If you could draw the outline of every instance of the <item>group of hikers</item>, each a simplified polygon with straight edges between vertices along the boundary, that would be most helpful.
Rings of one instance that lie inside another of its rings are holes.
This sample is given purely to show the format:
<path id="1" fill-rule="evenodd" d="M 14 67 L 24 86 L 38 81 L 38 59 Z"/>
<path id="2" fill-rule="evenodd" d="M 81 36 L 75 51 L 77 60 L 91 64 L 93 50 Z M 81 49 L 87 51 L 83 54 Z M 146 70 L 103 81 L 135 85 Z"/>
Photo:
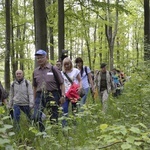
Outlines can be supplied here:
<path id="1" fill-rule="evenodd" d="M 103 63 L 100 66 L 101 70 L 97 71 L 93 77 L 92 72 L 88 66 L 84 66 L 84 63 L 81 57 L 76 58 L 75 61 L 76 66 L 74 67 L 72 60 L 66 55 L 62 60 L 57 61 L 55 66 L 49 63 L 46 51 L 39 49 L 41 50 L 36 51 L 35 56 L 38 66 L 33 72 L 33 76 L 32 83 L 24 78 L 24 74 L 22 70 L 18 70 L 14 73 L 16 78 L 13 82 L 10 87 L 9 97 L 9 101 L 7 102 L 8 95 L 1 92 L 1 100 L 7 107 L 10 111 L 14 122 L 15 129 L 19 130 L 20 128 L 19 124 L 21 112 L 22 111 L 25 113 L 29 121 L 34 119 L 34 122 L 38 124 L 39 131 L 45 131 L 45 127 L 43 123 L 43 114 L 45 107 L 47 109 L 50 115 L 50 120 L 51 124 L 57 124 L 59 116 L 59 107 L 62 106 L 63 116 L 67 117 L 69 113 L 69 105 L 71 102 L 72 108 L 72 112 L 76 112 L 75 111 L 77 107 L 77 103 L 79 103 L 81 108 L 85 104 L 89 91 L 93 96 L 97 88 L 97 91 L 103 107 L 103 111 L 106 111 L 108 97 L 110 92 L 113 91 L 113 96 L 116 97 L 121 94 L 120 90 L 124 83 L 125 79 L 124 74 L 118 70 L 114 68 L 111 72 L 107 70 L 107 64 Z M 65 119 L 61 122 L 63 127 L 67 125 L 67 121 Z M 31 110 L 34 112 L 31 115 Z"/>

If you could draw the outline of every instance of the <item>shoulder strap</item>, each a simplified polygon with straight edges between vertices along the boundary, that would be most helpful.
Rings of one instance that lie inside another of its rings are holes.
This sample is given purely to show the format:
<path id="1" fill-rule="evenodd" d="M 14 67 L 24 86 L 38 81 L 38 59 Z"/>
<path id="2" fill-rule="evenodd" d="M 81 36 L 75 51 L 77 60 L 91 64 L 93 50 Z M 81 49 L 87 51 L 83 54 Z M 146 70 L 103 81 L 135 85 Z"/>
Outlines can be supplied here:
<path id="1" fill-rule="evenodd" d="M 10 85 L 13 87 L 14 87 L 15 81 L 12 81 L 14 82 Z"/>
<path id="2" fill-rule="evenodd" d="M 28 86 L 29 84 L 27 80 L 25 79 L 26 86 L 27 90 L 27 95 L 28 93 Z M 14 87 L 15 81 L 13 81 L 12 85 L 11 85 L 13 89 L 13 96 L 14 94 Z"/>
<path id="3" fill-rule="evenodd" d="M 63 72 L 64 74 L 67 78 L 72 85 L 73 83 L 73 82 L 65 72 Z"/>
<path id="4" fill-rule="evenodd" d="M 28 82 L 25 78 L 26 87 L 28 88 Z M 14 88 L 15 81 L 14 81 L 11 86 Z"/>
<path id="5" fill-rule="evenodd" d="M 87 70 L 87 66 L 85 66 L 85 70 L 87 77 L 88 75 Z"/>
<path id="6" fill-rule="evenodd" d="M 54 75 L 55 80 L 59 91 L 60 88 L 60 83 L 58 81 L 56 74 L 56 72 L 53 66 L 52 67 L 51 69 Z"/>
<path id="7" fill-rule="evenodd" d="M 112 73 L 109 71 L 110 76 L 112 76 Z"/>
<path id="8" fill-rule="evenodd" d="M 85 72 L 87 76 L 88 83 L 91 83 L 89 81 L 87 69 L 87 66 L 85 66 Z"/>
<path id="9" fill-rule="evenodd" d="M 28 88 L 28 82 L 25 78 L 26 87 Z"/>
<path id="10" fill-rule="evenodd" d="M 98 71 L 95 76 L 97 78 L 98 75 L 101 75 L 101 73 L 102 72 Z"/>

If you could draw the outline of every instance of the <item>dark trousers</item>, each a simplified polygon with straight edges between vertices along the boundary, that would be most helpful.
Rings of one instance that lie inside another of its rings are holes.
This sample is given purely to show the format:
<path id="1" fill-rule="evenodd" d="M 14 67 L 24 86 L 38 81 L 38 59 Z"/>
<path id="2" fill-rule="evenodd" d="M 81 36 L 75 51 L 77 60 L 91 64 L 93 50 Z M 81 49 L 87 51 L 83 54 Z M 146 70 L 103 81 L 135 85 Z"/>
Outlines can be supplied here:
<path id="1" fill-rule="evenodd" d="M 39 127 L 40 131 L 44 131 L 45 129 L 45 128 L 42 122 L 42 113 L 46 107 L 47 110 L 50 114 L 50 119 L 51 123 L 56 122 L 58 122 L 58 111 L 59 103 L 60 95 L 58 91 L 54 91 L 52 92 L 37 92 L 36 95 L 34 110 L 34 115 L 33 117 L 35 122 L 39 122 Z"/>
<path id="2" fill-rule="evenodd" d="M 29 106 L 21 106 L 16 104 L 15 103 L 13 107 L 14 111 L 13 114 L 14 124 L 14 128 L 17 130 L 19 130 L 20 127 L 19 124 L 21 112 L 22 110 L 26 115 L 28 120 L 30 120 L 30 116 L 31 118 L 30 114 L 30 110 Z"/>

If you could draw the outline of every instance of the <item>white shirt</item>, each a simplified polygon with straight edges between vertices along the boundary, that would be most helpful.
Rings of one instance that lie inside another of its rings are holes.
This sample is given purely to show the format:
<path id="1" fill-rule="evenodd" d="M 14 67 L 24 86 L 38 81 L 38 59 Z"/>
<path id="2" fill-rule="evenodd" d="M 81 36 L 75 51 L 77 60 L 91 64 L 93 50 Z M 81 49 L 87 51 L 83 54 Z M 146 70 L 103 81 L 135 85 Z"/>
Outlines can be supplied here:
<path id="1" fill-rule="evenodd" d="M 78 82 L 77 77 L 80 72 L 79 69 L 75 68 L 73 68 L 71 72 L 67 73 L 67 74 L 72 81 L 78 84 Z M 62 70 L 61 72 L 64 79 L 65 91 L 65 93 L 67 93 L 71 85 L 71 83 L 70 82 L 64 74 Z"/>

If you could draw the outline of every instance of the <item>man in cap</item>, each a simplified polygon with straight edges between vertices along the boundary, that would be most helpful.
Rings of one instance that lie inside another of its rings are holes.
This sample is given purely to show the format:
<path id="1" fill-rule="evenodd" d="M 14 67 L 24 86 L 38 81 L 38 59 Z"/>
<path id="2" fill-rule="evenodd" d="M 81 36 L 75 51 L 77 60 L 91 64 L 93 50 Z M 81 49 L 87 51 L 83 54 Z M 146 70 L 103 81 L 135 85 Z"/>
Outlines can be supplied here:
<path id="1" fill-rule="evenodd" d="M 99 96 L 100 97 L 103 109 L 103 111 L 106 111 L 107 105 L 106 103 L 109 95 L 110 91 L 113 90 L 113 86 L 114 88 L 111 74 L 108 70 L 107 72 L 107 64 L 105 63 L 103 63 L 100 65 L 101 69 L 101 70 L 97 72 L 96 76 L 94 80 L 94 84 L 95 88 L 97 88 Z"/>
<path id="2" fill-rule="evenodd" d="M 64 80 L 62 76 L 60 71 L 58 70 L 56 66 L 52 66 L 48 61 L 47 57 L 47 53 L 43 50 L 39 49 L 41 50 L 36 51 L 35 55 L 37 62 L 39 66 L 34 70 L 33 75 L 33 82 L 35 103 L 34 110 L 34 120 L 37 122 L 39 122 L 39 128 L 41 132 L 45 130 L 45 128 L 42 122 L 42 113 L 45 107 L 50 111 L 50 119 L 51 123 L 57 123 L 58 121 L 58 109 L 59 105 L 63 103 L 65 99 L 65 93 Z M 51 104 L 52 100 L 54 105 L 55 106 L 51 107 Z M 61 89 L 61 93 L 59 92 L 60 90 L 58 89 Z"/>

